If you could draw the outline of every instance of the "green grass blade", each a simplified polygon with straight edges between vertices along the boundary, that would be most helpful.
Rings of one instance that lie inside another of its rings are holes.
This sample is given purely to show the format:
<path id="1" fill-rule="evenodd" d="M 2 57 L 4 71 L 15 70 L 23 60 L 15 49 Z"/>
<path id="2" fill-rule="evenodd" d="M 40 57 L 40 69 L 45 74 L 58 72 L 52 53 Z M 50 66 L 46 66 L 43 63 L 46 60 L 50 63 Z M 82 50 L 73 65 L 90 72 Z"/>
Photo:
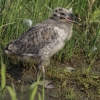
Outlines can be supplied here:
<path id="1" fill-rule="evenodd" d="M 15 92 L 14 88 L 13 88 L 9 86 L 6 87 L 9 92 L 12 99 L 13 100 L 17 100 L 16 96 L 16 92 Z"/>
<path id="2" fill-rule="evenodd" d="M 0 96 L 1 100 L 3 100 L 5 92 L 6 87 L 5 89 L 6 85 L 6 67 L 2 60 L 2 56 L 1 59 L 1 85 L 0 89 L 1 87 Z"/>
<path id="3" fill-rule="evenodd" d="M 38 97 L 39 99 L 37 100 L 45 100 L 43 99 L 42 99 L 41 95 L 42 94 L 38 93 Z"/>
<path id="4" fill-rule="evenodd" d="M 4 27 L 8 25 L 15 24 L 17 22 L 11 22 L 13 23 L 8 23 L 1 26 L 0 27 L 0 28 Z"/>
<path id="5" fill-rule="evenodd" d="M 5 88 L 6 82 L 6 78 L 5 73 L 6 75 L 6 69 L 5 65 L 1 60 L 1 89 Z"/>

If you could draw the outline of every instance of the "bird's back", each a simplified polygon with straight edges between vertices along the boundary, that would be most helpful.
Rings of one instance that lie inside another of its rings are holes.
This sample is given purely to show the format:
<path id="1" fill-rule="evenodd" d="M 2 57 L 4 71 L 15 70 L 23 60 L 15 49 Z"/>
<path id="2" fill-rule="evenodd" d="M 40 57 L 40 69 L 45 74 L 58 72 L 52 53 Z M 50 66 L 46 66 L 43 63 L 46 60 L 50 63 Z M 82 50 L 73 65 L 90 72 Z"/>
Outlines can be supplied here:
<path id="1" fill-rule="evenodd" d="M 60 23 L 52 19 L 47 19 L 49 20 L 46 20 L 41 23 L 36 24 L 35 26 L 31 28 L 23 34 L 17 39 L 11 43 L 7 45 L 6 50 L 5 50 L 7 54 L 24 55 L 28 55 L 26 56 L 30 55 L 45 56 L 51 56 L 62 48 L 64 44 L 65 39 L 69 36 L 67 35 L 70 34 L 70 26 L 68 25 L 66 25 L 62 23 Z"/>

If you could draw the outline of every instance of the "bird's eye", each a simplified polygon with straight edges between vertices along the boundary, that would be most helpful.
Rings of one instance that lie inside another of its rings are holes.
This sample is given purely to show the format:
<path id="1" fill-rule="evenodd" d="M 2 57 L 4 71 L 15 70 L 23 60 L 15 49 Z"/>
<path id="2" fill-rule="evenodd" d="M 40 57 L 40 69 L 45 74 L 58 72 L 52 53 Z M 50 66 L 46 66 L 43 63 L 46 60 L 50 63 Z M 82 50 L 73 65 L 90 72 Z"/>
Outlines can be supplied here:
<path id="1" fill-rule="evenodd" d="M 62 13 L 60 14 L 65 16 L 67 14 L 64 13 Z"/>
<path id="2" fill-rule="evenodd" d="M 58 10 L 55 10 L 55 12 L 58 12 Z"/>

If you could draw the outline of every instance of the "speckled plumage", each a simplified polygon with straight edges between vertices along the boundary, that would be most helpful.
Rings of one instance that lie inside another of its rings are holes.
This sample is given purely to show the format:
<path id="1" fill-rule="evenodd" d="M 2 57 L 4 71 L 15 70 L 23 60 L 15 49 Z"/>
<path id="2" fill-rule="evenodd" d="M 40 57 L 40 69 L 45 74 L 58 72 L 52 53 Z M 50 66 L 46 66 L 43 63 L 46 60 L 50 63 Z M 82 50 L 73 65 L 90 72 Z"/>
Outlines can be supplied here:
<path id="1" fill-rule="evenodd" d="M 19 56 L 23 58 L 28 58 L 32 59 L 36 58 L 38 59 L 37 70 L 41 69 L 45 65 L 45 61 L 46 63 L 48 58 L 48 62 L 51 56 L 60 50 L 61 50 L 65 43 L 65 40 L 69 40 L 71 38 L 72 34 L 72 22 L 76 22 L 71 19 L 73 19 L 72 12 L 69 10 L 64 8 L 60 8 L 60 7 L 55 9 L 49 19 L 46 20 L 42 22 L 37 24 L 28 30 L 19 37 L 19 38 L 7 45 L 5 50 L 6 54 L 18 55 Z"/>
<path id="2" fill-rule="evenodd" d="M 65 39 L 67 39 L 69 34 L 71 34 L 72 26 L 64 24 L 65 23 L 60 23 L 52 19 L 49 19 L 41 23 L 39 23 L 27 31 L 20 37 L 8 45 L 8 49 L 11 50 L 12 55 L 13 54 L 20 55 L 31 54 L 39 56 L 44 56 L 48 57 L 48 56 L 56 47 L 57 46 L 61 44 L 59 43 L 65 42 Z M 9 52 L 10 54 L 10 51 Z"/>

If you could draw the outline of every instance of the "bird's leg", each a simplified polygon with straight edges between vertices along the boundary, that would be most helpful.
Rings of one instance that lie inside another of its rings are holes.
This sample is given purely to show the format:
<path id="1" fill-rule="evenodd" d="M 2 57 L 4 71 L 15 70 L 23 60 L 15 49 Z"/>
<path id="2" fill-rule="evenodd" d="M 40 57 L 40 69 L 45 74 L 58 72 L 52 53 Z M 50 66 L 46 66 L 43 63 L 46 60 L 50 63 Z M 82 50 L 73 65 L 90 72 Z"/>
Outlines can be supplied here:
<path id="1" fill-rule="evenodd" d="M 45 80 L 45 70 L 43 65 L 42 69 L 43 77 L 44 82 Z"/>
<path id="2" fill-rule="evenodd" d="M 45 70 L 44 65 L 47 65 L 45 64 L 47 63 L 44 64 L 44 61 L 40 61 L 39 63 L 38 61 L 38 64 L 36 68 L 37 68 L 37 81 L 40 76 L 42 70 L 43 80 L 45 82 L 43 82 L 38 85 L 41 85 L 45 87 L 46 88 L 54 88 L 54 86 L 49 84 L 52 82 L 50 81 L 46 81 L 45 78 Z"/>
<path id="3" fill-rule="evenodd" d="M 37 81 L 40 76 L 40 72 L 42 71 L 38 70 L 37 71 Z"/>
<path id="4" fill-rule="evenodd" d="M 41 70 L 42 72 L 44 82 L 45 80 L 45 72 L 44 65 L 40 62 L 39 62 L 36 68 L 37 68 L 37 81 L 40 76 L 41 74 Z"/>
<path id="5" fill-rule="evenodd" d="M 41 58 L 41 60 L 37 62 L 37 67 L 36 65 L 37 73 L 37 80 L 41 73 L 41 69 L 42 70 L 43 78 L 44 81 L 45 79 L 45 69 L 44 68 L 45 62 L 44 61 L 46 60 L 42 60 Z"/>
<path id="6" fill-rule="evenodd" d="M 41 68 L 40 64 L 41 66 L 40 62 L 38 62 L 36 67 L 37 71 L 37 81 L 40 76 L 41 74 Z"/>
<path id="7" fill-rule="evenodd" d="M 43 76 L 44 86 L 46 88 L 50 88 L 48 89 L 53 88 L 54 88 L 54 86 L 49 84 L 52 82 L 50 81 L 46 81 L 45 78 L 45 70 L 44 66 L 45 66 L 49 65 L 50 61 L 50 59 L 45 59 L 43 64 L 42 65 L 42 72 Z"/>
<path id="8" fill-rule="evenodd" d="M 42 85 L 46 88 L 50 88 L 48 89 L 53 88 L 54 88 L 54 86 L 49 84 L 52 82 L 50 81 L 46 81 L 45 78 L 45 69 L 43 65 L 42 68 L 43 80 L 44 81 Z"/>

